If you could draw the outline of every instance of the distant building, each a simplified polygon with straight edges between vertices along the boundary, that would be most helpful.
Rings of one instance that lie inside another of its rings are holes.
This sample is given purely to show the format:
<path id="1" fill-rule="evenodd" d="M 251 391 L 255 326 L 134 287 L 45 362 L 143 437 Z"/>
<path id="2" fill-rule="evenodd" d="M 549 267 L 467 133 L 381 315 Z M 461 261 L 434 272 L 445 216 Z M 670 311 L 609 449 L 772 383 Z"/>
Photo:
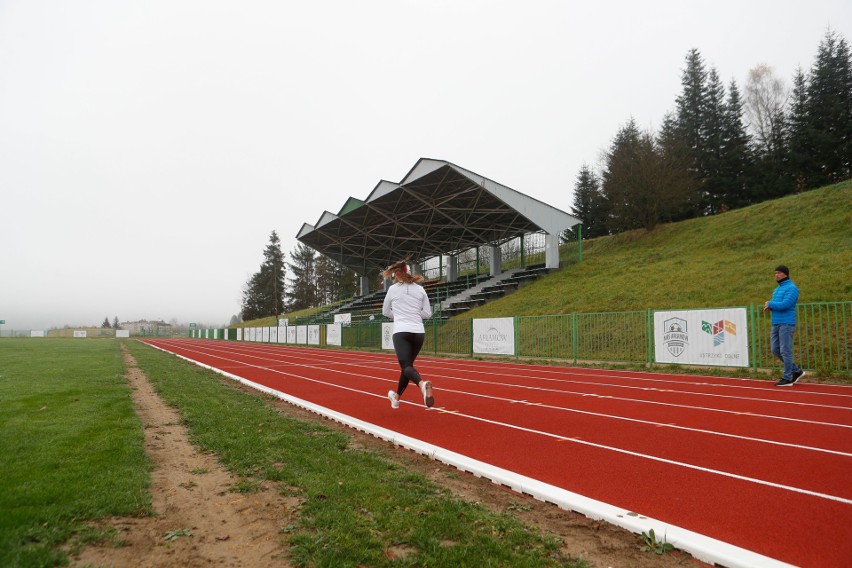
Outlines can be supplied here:
<path id="1" fill-rule="evenodd" d="M 127 322 L 123 322 L 119 323 L 120 329 L 129 330 L 132 335 L 157 335 L 170 334 L 172 330 L 172 325 L 161 320 L 154 321 L 144 320 L 137 320 L 139 321 Z"/>

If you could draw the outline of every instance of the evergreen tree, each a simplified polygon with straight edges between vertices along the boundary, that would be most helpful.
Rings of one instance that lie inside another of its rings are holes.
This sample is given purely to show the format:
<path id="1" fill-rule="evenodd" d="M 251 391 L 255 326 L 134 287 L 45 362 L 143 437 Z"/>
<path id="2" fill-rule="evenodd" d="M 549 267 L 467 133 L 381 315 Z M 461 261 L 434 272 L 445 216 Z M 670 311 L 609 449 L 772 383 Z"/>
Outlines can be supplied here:
<path id="1" fill-rule="evenodd" d="M 607 235 L 607 207 L 605 198 L 602 194 L 598 178 L 588 165 L 584 163 L 577 177 L 574 188 L 574 200 L 570 213 L 582 221 L 582 238 L 591 238 Z M 575 232 L 569 228 L 564 236 L 565 241 L 576 239 Z"/>
<path id="2" fill-rule="evenodd" d="M 112 326 L 115 329 L 119 329 L 120 327 L 119 321 L 117 317 L 118 316 L 115 316 L 113 321 Z"/>
<path id="3" fill-rule="evenodd" d="M 685 140 L 680 134 L 676 118 L 670 113 L 666 113 L 656 143 L 660 157 L 661 171 L 661 184 L 665 184 L 669 187 L 671 206 L 667 217 L 672 221 L 679 221 L 694 217 L 698 214 L 700 205 L 699 182 L 696 172 L 693 167 L 692 153 Z"/>
<path id="4" fill-rule="evenodd" d="M 105 318 L 102 324 L 101 323 L 101 328 L 107 329 L 112 327 L 107 316 Z"/>
<path id="5" fill-rule="evenodd" d="M 313 249 L 302 243 L 298 243 L 295 248 L 290 254 L 291 261 L 288 265 L 291 275 L 289 291 L 287 295 L 288 301 L 288 310 L 295 311 L 315 307 L 320 305 L 318 297 L 316 267 L 316 256 Z"/>
<path id="6" fill-rule="evenodd" d="M 795 191 L 802 191 L 807 185 L 807 179 L 811 174 L 811 158 L 813 151 L 808 113 L 808 105 L 807 94 L 808 88 L 807 79 L 800 67 L 794 75 L 789 114 L 787 125 L 789 141 L 789 150 L 788 154 L 789 168 L 794 181 Z"/>
<path id="7" fill-rule="evenodd" d="M 285 310 L 283 300 L 285 293 L 285 262 L 280 247 L 280 240 L 276 232 L 272 231 L 269 241 L 263 253 L 264 260 L 258 272 L 252 275 L 243 288 L 242 313 L 244 321 L 279 315 Z"/>
<path id="8" fill-rule="evenodd" d="M 722 174 L 725 158 L 725 135 L 724 131 L 725 109 L 725 92 L 716 70 L 712 68 L 708 75 L 704 100 L 705 104 L 699 116 L 700 143 L 694 154 L 698 171 L 702 182 L 702 211 L 706 214 L 718 213 L 721 207 L 723 196 L 725 192 L 723 185 Z"/>
<path id="9" fill-rule="evenodd" d="M 676 119 L 677 133 L 692 156 L 693 162 L 692 166 L 699 178 L 703 178 L 703 172 L 699 170 L 700 160 L 700 153 L 704 145 L 704 137 L 706 132 L 705 121 L 708 94 L 707 89 L 708 74 L 704 66 L 703 58 L 697 49 L 691 49 L 687 55 L 685 68 L 682 72 L 681 82 L 682 92 L 676 99 Z"/>
<path id="10" fill-rule="evenodd" d="M 847 42 L 835 32 L 829 30 L 819 47 L 816 61 L 811 71 L 807 94 L 807 116 L 811 139 L 811 161 L 809 187 L 817 187 L 849 178 L 852 165 L 852 60 Z"/>
<path id="11" fill-rule="evenodd" d="M 722 147 L 721 160 L 719 166 L 717 187 L 719 192 L 718 212 L 731 208 L 738 208 L 755 202 L 750 181 L 753 165 L 750 149 L 750 141 L 743 120 L 743 105 L 736 82 L 732 80 L 729 87 L 727 100 L 724 106 L 722 128 Z"/>

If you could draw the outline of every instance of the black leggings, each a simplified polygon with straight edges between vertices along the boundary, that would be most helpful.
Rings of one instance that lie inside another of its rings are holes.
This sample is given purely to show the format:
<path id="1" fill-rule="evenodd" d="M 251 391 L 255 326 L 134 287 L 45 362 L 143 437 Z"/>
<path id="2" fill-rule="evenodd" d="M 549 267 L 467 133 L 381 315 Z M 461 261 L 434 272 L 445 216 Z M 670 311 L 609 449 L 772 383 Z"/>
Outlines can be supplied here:
<path id="1" fill-rule="evenodd" d="M 397 391 L 397 395 L 401 396 L 411 380 L 418 386 L 422 380 L 420 375 L 413 365 L 415 360 L 423 345 L 425 338 L 425 333 L 398 332 L 393 334 L 392 338 L 394 347 L 401 370 Z"/>

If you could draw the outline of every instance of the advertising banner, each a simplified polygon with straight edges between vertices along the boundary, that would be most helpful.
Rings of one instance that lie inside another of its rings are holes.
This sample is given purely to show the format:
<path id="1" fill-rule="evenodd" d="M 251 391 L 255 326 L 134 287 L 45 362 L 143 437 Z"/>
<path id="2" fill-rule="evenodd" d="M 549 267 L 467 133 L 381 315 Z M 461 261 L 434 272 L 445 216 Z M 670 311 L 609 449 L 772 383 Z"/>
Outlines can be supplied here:
<path id="1" fill-rule="evenodd" d="M 307 344 L 307 325 L 300 325 L 296 326 L 297 334 L 297 339 L 296 343 L 301 344 Z"/>
<path id="2" fill-rule="evenodd" d="M 239 341 L 243 341 L 243 328 L 237 328 L 237 340 Z"/>
<path id="3" fill-rule="evenodd" d="M 277 341 L 279 343 L 284 343 L 287 341 L 288 333 L 288 326 L 278 326 Z"/>
<path id="4" fill-rule="evenodd" d="M 259 341 L 266 343 L 270 342 L 270 328 L 268 327 L 263 327 L 261 330 L 261 337 Z"/>
<path id="5" fill-rule="evenodd" d="M 87 331 L 85 330 L 77 330 L 73 331 L 73 337 L 76 338 L 86 338 L 87 336 Z"/>
<path id="6" fill-rule="evenodd" d="M 308 336 L 307 343 L 310 345 L 320 345 L 320 325 L 310 325 L 306 327 Z"/>
<path id="7" fill-rule="evenodd" d="M 326 342 L 328 345 L 342 346 L 342 338 L 341 323 L 335 323 L 333 324 L 327 324 L 327 338 Z"/>
<path id="8" fill-rule="evenodd" d="M 392 337 L 393 333 L 393 322 L 382 322 L 381 326 L 382 340 L 382 349 L 390 350 L 394 349 Z"/>
<path id="9" fill-rule="evenodd" d="M 130 336 L 130 330 L 116 330 L 115 334 L 117 338 L 129 338 Z"/>
<path id="10" fill-rule="evenodd" d="M 473 352 L 483 354 L 515 355 L 514 336 L 514 317 L 496 318 L 473 319 Z"/>
<path id="11" fill-rule="evenodd" d="M 745 308 L 672 311 L 659 311 L 654 313 L 654 336 L 655 358 L 656 362 L 720 366 L 747 367 L 749 363 L 748 348 L 747 313 Z"/>
<path id="12" fill-rule="evenodd" d="M 345 326 L 351 325 L 351 313 L 343 313 L 339 314 L 334 314 L 334 323 L 339 323 Z"/>

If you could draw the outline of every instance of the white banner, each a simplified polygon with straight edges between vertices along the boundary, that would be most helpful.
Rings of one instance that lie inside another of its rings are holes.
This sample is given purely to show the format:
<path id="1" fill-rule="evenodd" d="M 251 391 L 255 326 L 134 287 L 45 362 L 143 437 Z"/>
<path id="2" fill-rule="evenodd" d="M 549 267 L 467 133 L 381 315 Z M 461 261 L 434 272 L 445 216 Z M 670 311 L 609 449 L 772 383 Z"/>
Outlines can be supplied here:
<path id="1" fill-rule="evenodd" d="M 307 325 L 300 325 L 296 326 L 297 334 L 297 339 L 296 344 L 307 344 Z"/>
<path id="2" fill-rule="evenodd" d="M 307 343 L 311 345 L 320 345 L 320 325 L 307 325 L 308 338 Z"/>
<path id="3" fill-rule="evenodd" d="M 277 343 L 285 343 L 287 340 L 288 330 L 288 326 L 278 326 Z"/>
<path id="4" fill-rule="evenodd" d="M 382 349 L 393 350 L 394 348 L 392 339 L 393 331 L 393 322 L 382 322 L 381 326 L 382 340 Z"/>
<path id="5" fill-rule="evenodd" d="M 347 326 L 351 325 L 351 313 L 343 313 L 339 314 L 334 314 L 334 323 L 339 323 L 343 325 Z"/>
<path id="6" fill-rule="evenodd" d="M 297 331 L 296 326 L 288 326 L 287 331 L 287 344 L 295 344 L 297 341 Z"/>
<path id="7" fill-rule="evenodd" d="M 473 319 L 473 352 L 483 354 L 515 355 L 514 334 L 514 318 L 509 316 L 504 318 L 495 318 Z"/>
<path id="8" fill-rule="evenodd" d="M 237 341 L 243 341 L 243 328 L 237 328 Z"/>
<path id="9" fill-rule="evenodd" d="M 45 337 L 45 333 L 42 329 L 41 331 L 31 330 L 30 335 L 30 337 Z"/>
<path id="10" fill-rule="evenodd" d="M 333 324 L 327 324 L 327 335 L 326 344 L 329 345 L 342 346 L 342 323 L 335 323 Z"/>
<path id="11" fill-rule="evenodd" d="M 266 343 L 270 342 L 270 328 L 268 327 L 263 327 L 262 330 L 262 336 L 260 340 L 262 342 Z"/>
<path id="12" fill-rule="evenodd" d="M 73 337 L 76 338 L 86 338 L 87 336 L 87 331 L 85 330 L 77 330 L 73 331 Z"/>
<path id="13" fill-rule="evenodd" d="M 722 366 L 747 367 L 749 363 L 748 348 L 747 313 L 745 307 L 724 309 L 672 311 L 654 312 L 654 332 L 655 358 L 656 362 Z"/>
<path id="14" fill-rule="evenodd" d="M 129 338 L 130 336 L 130 330 L 116 330 L 115 334 L 117 338 Z"/>

